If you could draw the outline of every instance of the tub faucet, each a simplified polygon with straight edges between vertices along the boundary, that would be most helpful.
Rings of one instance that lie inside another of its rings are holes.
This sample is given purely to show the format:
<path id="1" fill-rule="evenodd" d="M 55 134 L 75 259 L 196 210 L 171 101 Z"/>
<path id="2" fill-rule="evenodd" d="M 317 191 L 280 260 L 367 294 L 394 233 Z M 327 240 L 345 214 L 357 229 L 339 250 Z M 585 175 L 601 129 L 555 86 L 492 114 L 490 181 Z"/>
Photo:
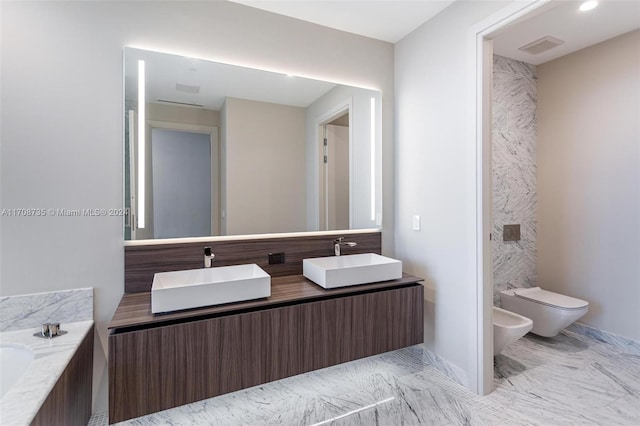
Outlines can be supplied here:
<path id="1" fill-rule="evenodd" d="M 51 338 L 64 334 L 60 328 L 60 324 L 58 323 L 45 323 L 41 325 L 41 331 L 40 333 L 41 337 Z"/>
<path id="2" fill-rule="evenodd" d="M 215 256 L 212 252 L 210 247 L 205 247 L 204 250 L 204 268 L 211 268 L 212 266 L 213 259 Z"/>
<path id="3" fill-rule="evenodd" d="M 341 254 L 341 245 L 345 245 L 349 247 L 353 247 L 357 246 L 357 242 L 344 242 L 344 237 L 340 237 L 335 240 L 334 241 L 334 248 L 335 256 L 340 256 Z"/>

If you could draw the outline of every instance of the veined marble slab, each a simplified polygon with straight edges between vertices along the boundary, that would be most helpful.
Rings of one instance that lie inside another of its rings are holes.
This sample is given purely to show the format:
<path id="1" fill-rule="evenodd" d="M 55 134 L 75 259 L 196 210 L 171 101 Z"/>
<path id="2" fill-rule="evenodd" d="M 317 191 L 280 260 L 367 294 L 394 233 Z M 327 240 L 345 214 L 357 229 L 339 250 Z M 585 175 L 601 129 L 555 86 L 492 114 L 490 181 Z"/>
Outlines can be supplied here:
<path id="1" fill-rule="evenodd" d="M 8 344 L 29 349 L 34 353 L 34 359 L 26 371 L 0 400 L 0 424 L 14 426 L 29 425 L 53 388 L 84 338 L 91 329 L 93 320 L 61 324 L 61 329 L 69 333 L 52 339 L 45 339 L 33 336 L 35 332 L 39 331 L 39 327 L 4 332 L 0 332 L 0 345 Z"/>
<path id="2" fill-rule="evenodd" d="M 553 338 L 538 337 L 530 334 L 508 346 L 503 353 L 495 358 L 496 373 L 495 378 L 496 390 L 485 398 L 496 405 L 506 405 L 540 424 L 637 425 L 640 418 L 640 357 L 621 350 L 616 346 L 565 330 Z"/>
<path id="3" fill-rule="evenodd" d="M 34 327 L 38 327 L 45 322 L 58 322 L 62 324 L 74 322 L 93 320 L 93 288 L 67 290 L 47 292 L 13 296 L 0 297 L 0 332 L 24 329 Z"/>
<path id="4" fill-rule="evenodd" d="M 536 170 L 537 166 L 536 153 L 536 132 L 537 84 L 536 67 L 516 60 L 494 55 L 493 62 L 492 125 L 492 198 L 493 207 L 492 254 L 494 279 L 494 305 L 500 306 L 499 292 L 507 289 L 532 287 L 537 285 L 536 243 L 536 213 L 537 205 Z M 521 241 L 502 241 L 503 227 L 507 224 L 521 224 Z"/>
<path id="5" fill-rule="evenodd" d="M 582 323 L 576 322 L 569 326 L 568 330 L 609 344 L 621 350 L 621 351 L 640 356 L 640 342 L 600 330 Z"/>

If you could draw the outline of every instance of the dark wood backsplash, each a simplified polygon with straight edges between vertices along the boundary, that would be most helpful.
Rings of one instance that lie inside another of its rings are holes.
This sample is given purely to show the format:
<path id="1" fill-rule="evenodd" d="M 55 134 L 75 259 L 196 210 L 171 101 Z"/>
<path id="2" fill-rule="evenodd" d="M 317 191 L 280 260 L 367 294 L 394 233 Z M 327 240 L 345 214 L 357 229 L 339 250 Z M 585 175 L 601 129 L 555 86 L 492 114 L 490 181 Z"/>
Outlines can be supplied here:
<path id="1" fill-rule="evenodd" d="M 339 237 L 345 237 L 345 241 L 357 242 L 357 247 L 343 247 L 343 254 L 376 253 L 381 255 L 381 232 L 369 233 L 338 233 L 329 235 L 276 238 L 269 238 L 250 240 L 221 241 L 135 246 L 125 246 L 125 293 L 132 293 L 150 291 L 154 274 L 160 272 L 202 268 L 204 247 L 210 246 L 215 256 L 213 266 L 224 266 L 253 263 L 257 264 L 273 277 L 302 274 L 302 259 L 308 258 L 334 255 L 333 240 Z M 268 265 L 268 253 L 285 253 L 285 263 L 272 265 Z"/>

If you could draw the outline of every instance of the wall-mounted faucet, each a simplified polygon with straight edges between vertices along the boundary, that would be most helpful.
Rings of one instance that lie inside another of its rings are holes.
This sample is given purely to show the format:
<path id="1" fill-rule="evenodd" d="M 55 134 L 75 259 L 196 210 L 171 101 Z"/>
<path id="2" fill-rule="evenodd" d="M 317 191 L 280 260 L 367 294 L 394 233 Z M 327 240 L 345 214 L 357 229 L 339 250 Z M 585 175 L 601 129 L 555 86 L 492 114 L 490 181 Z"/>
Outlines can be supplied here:
<path id="1" fill-rule="evenodd" d="M 341 245 L 345 245 L 349 247 L 353 247 L 357 246 L 357 242 L 344 242 L 344 237 L 340 237 L 335 240 L 334 241 L 334 248 L 335 256 L 340 256 L 341 254 Z"/>
<path id="2" fill-rule="evenodd" d="M 204 250 L 204 268 L 211 268 L 212 266 L 213 259 L 215 256 L 212 252 L 210 247 L 205 247 Z"/>

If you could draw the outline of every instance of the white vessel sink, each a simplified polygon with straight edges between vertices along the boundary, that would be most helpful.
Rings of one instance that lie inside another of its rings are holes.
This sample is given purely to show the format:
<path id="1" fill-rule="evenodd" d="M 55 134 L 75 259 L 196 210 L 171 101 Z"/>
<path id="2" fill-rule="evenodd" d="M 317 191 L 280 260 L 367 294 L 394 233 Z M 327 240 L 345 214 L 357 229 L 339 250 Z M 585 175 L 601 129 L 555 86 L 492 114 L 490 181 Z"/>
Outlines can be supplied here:
<path id="1" fill-rule="evenodd" d="M 151 301 L 152 313 L 159 313 L 248 300 L 269 297 L 271 293 L 271 277 L 256 264 L 242 265 L 208 268 L 169 272 L 155 273 L 151 293 Z"/>
<path id="2" fill-rule="evenodd" d="M 398 279 L 402 277 L 402 262 L 398 260 L 371 253 L 306 259 L 303 260 L 303 275 L 310 280 L 325 288 L 333 288 Z"/>

